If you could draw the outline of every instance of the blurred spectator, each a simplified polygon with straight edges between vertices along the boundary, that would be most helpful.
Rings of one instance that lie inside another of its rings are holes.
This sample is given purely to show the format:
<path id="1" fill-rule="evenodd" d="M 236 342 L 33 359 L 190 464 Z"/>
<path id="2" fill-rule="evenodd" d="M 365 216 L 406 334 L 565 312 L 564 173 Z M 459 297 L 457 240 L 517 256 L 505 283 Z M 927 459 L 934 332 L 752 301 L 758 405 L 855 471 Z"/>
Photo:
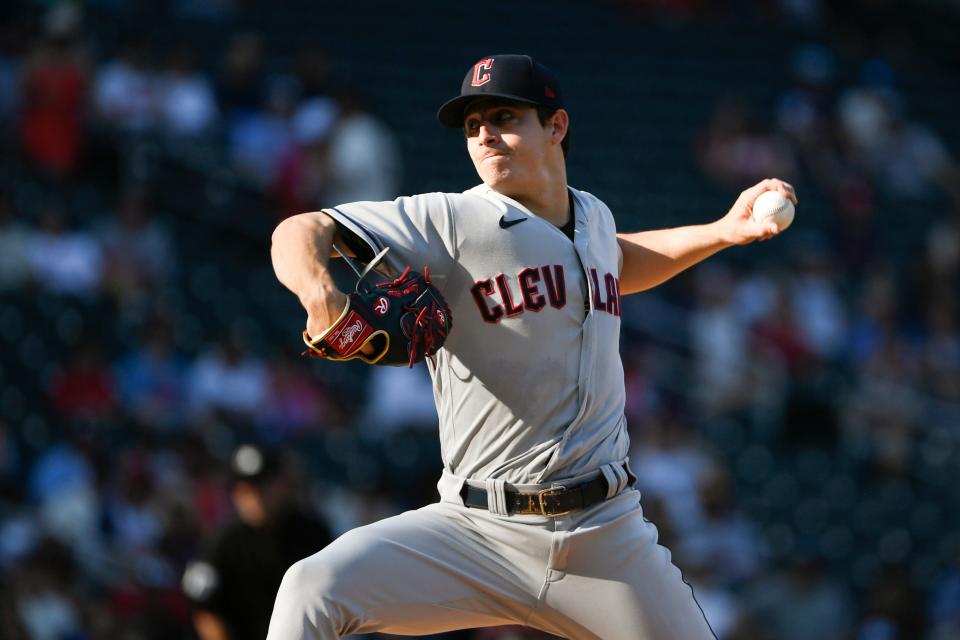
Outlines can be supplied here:
<path id="1" fill-rule="evenodd" d="M 152 461 L 149 451 L 141 447 L 132 447 L 120 453 L 113 466 L 116 470 L 117 477 L 111 480 L 110 485 L 113 489 L 107 499 L 104 510 L 105 527 L 115 552 L 119 558 L 126 562 L 132 562 L 150 553 L 157 545 L 162 537 L 164 524 L 163 514 L 155 494 Z"/>
<path id="2" fill-rule="evenodd" d="M 23 507 L 19 510 L 8 512 L 0 524 L 0 566 L 3 570 L 0 576 L 6 576 L 12 567 L 36 549 L 42 537 L 42 532 L 35 516 L 28 508 Z M 3 603 L 3 580 L 0 578 L 0 611 L 2 611 Z M 20 502 L 26 503 L 26 499 Z"/>
<path id="3" fill-rule="evenodd" d="M 860 286 L 860 291 L 852 317 L 848 342 L 848 351 L 855 365 L 859 367 L 862 363 L 875 355 L 885 340 L 897 331 L 897 303 L 901 294 L 893 272 L 893 264 L 875 264 Z"/>
<path id="4" fill-rule="evenodd" d="M 31 556 L 17 566 L 10 576 L 14 616 L 12 620 L 4 619 L 4 631 L 13 634 L 13 638 L 26 638 L 30 640 L 58 640 L 84 637 L 84 622 L 75 583 L 77 579 L 68 548 L 46 539 Z"/>
<path id="5" fill-rule="evenodd" d="M 53 375 L 50 385 L 50 394 L 53 405 L 62 417 L 69 420 L 103 421 L 112 417 L 118 405 L 118 394 L 113 373 L 105 361 L 102 345 L 92 338 L 88 338 L 74 349 L 72 353 L 65 359 L 65 364 Z"/>
<path id="6" fill-rule="evenodd" d="M 275 189 L 281 215 L 285 216 L 317 208 L 327 203 L 327 193 L 331 187 L 332 171 L 329 149 L 330 138 L 337 116 L 336 102 L 328 98 L 312 98 L 301 103 L 292 120 L 292 128 L 295 144 L 288 149 L 282 160 Z"/>
<path id="7" fill-rule="evenodd" d="M 876 350 L 864 363 L 854 387 L 844 402 L 843 426 L 848 447 L 851 453 L 885 472 L 902 473 L 908 469 L 913 454 L 914 433 L 922 422 L 920 418 L 923 405 L 921 396 L 910 381 L 916 377 L 917 360 L 912 350 L 899 336 L 887 334 L 881 336 Z"/>
<path id="8" fill-rule="evenodd" d="M 38 521 L 44 533 L 75 550 L 87 563 L 88 571 L 97 560 L 101 546 L 99 520 L 102 501 L 97 489 L 97 481 L 93 464 L 84 447 L 74 433 L 70 438 L 53 445 L 35 460 L 29 472 L 28 479 L 29 495 L 38 508 Z"/>
<path id="9" fill-rule="evenodd" d="M 955 206 L 960 209 L 960 187 L 957 180 L 960 170 L 942 140 L 928 126 L 906 119 L 904 101 L 895 86 L 893 70 L 885 60 L 875 59 L 862 64 L 860 75 L 860 84 L 849 89 L 841 96 L 838 107 L 838 114 L 849 152 L 855 161 L 865 167 L 872 175 L 881 189 L 894 198 L 911 200 L 928 198 L 939 188 L 953 197 Z"/>
<path id="10" fill-rule="evenodd" d="M 29 239 L 26 249 L 27 259 L 30 265 L 32 277 L 44 288 L 56 293 L 90 297 L 96 295 L 102 282 L 104 261 L 103 251 L 95 236 L 87 230 L 69 228 L 65 213 L 54 204 L 45 208 L 40 217 L 40 228 Z"/>
<path id="11" fill-rule="evenodd" d="M 334 406 L 330 391 L 312 376 L 306 375 L 293 355 L 279 356 L 271 363 L 269 389 L 261 412 L 258 417 L 264 438 L 272 442 L 279 441 L 307 432 L 318 432 L 333 424 L 337 424 L 340 418 Z"/>
<path id="12" fill-rule="evenodd" d="M 775 117 L 777 127 L 787 138 L 795 150 L 802 168 L 822 185 L 829 186 L 834 182 L 839 174 L 839 159 L 836 147 L 833 120 L 836 62 L 833 54 L 828 48 L 818 45 L 804 45 L 796 49 L 791 56 L 791 66 L 793 74 L 793 86 L 780 95 L 776 104 Z"/>
<path id="13" fill-rule="evenodd" d="M 279 451 L 244 444 L 234 451 L 231 460 L 232 481 L 231 492 L 236 518 L 211 539 L 201 557 L 188 565 L 182 580 L 183 589 L 195 606 L 194 625 L 201 640 L 259 640 L 265 637 L 277 590 L 287 568 L 295 562 L 320 550 L 332 540 L 328 527 L 314 515 L 301 508 L 297 502 L 298 484 L 287 468 L 290 461 Z"/>
<path id="14" fill-rule="evenodd" d="M 79 487 L 93 487 L 95 478 L 92 466 L 83 453 L 66 441 L 47 448 L 34 464 L 30 471 L 29 488 L 31 499 L 40 504 L 55 498 L 61 491 L 69 491 Z"/>
<path id="15" fill-rule="evenodd" d="M 747 331 L 734 304 L 734 281 L 731 272 L 721 265 L 709 265 L 695 272 L 697 306 L 689 318 L 690 336 L 696 363 L 696 395 L 707 416 L 738 406 L 747 400 L 750 367 Z"/>
<path id="16" fill-rule="evenodd" d="M 752 523 L 736 509 L 731 492 L 731 479 L 728 473 L 717 467 L 706 473 L 700 482 L 700 502 L 704 520 L 682 538 L 678 550 L 682 565 L 687 572 L 689 566 L 696 565 L 710 574 L 709 582 L 719 588 L 727 588 L 745 583 L 760 569 L 763 550 L 759 535 Z M 708 617 L 717 632 L 712 618 Z M 700 598 L 699 588 L 696 595 Z"/>
<path id="17" fill-rule="evenodd" d="M 853 608 L 849 594 L 841 583 L 826 574 L 822 562 L 812 557 L 800 555 L 793 562 L 792 566 L 778 575 L 762 578 L 754 585 L 749 600 L 759 616 L 769 624 L 776 640 L 806 640 L 813 638 L 824 640 L 846 640 L 851 632 L 853 623 Z"/>
<path id="18" fill-rule="evenodd" d="M 894 197 L 911 200 L 930 198 L 939 190 L 946 191 L 953 199 L 955 208 L 960 209 L 960 188 L 958 184 L 960 169 L 944 143 L 932 129 L 920 123 L 907 120 L 903 114 L 895 112 L 890 121 L 890 129 L 883 149 L 873 159 L 878 185 Z"/>
<path id="19" fill-rule="evenodd" d="M 902 102 L 902 97 L 896 89 L 894 70 L 888 62 L 881 58 L 874 58 L 861 63 L 856 84 L 847 89 L 841 96 L 838 106 L 838 115 L 845 134 L 850 137 L 850 141 L 855 147 L 871 153 L 876 152 L 885 142 L 894 113 L 898 110 Z"/>
<path id="20" fill-rule="evenodd" d="M 955 220 L 940 220 L 931 224 L 927 230 L 922 258 L 913 264 L 912 285 L 918 298 L 917 303 L 918 308 L 928 308 L 939 303 L 948 302 L 955 298 L 954 294 L 960 287 L 960 227 Z M 911 319 L 923 322 L 921 318 Z"/>
<path id="21" fill-rule="evenodd" d="M 264 99 L 263 46 L 261 36 L 252 32 L 233 34 L 227 47 L 222 70 L 217 82 L 217 95 L 221 112 L 227 120 L 227 125 L 230 129 L 241 120 L 256 113 L 262 108 Z"/>
<path id="22" fill-rule="evenodd" d="M 832 262 L 832 257 L 818 239 L 812 237 L 800 251 L 796 264 L 798 268 L 791 287 L 790 307 L 793 314 L 793 323 L 807 348 L 817 356 L 827 359 L 839 358 L 844 348 L 847 332 L 845 312 L 838 289 L 836 265 Z"/>
<path id="23" fill-rule="evenodd" d="M 84 120 L 84 112 L 89 74 L 87 56 L 79 41 L 78 31 L 80 18 L 78 5 L 64 3 L 54 8 L 48 15 L 46 36 L 35 46 L 29 55 L 23 70 L 23 87 L 19 129 L 21 142 L 26 157 L 49 175 L 60 177 L 72 174 L 80 158 Z"/>
<path id="24" fill-rule="evenodd" d="M 436 430 L 438 422 L 431 380 L 425 366 L 420 364 L 411 370 L 394 367 L 377 367 L 372 370 L 369 384 L 367 409 L 360 420 L 364 430 L 380 435 L 406 429 Z"/>
<path id="25" fill-rule="evenodd" d="M 802 352 L 798 351 L 794 333 L 791 329 L 785 277 L 771 270 L 761 270 L 745 276 L 736 285 L 732 302 L 736 314 L 743 325 L 750 329 L 746 342 L 747 379 L 740 383 L 748 397 L 740 397 L 739 402 L 728 406 L 731 410 L 744 407 L 743 402 L 747 402 L 752 410 L 765 412 L 773 421 L 782 415 L 787 406 L 791 382 L 796 372 L 796 363 L 788 357 Z"/>
<path id="26" fill-rule="evenodd" d="M 839 176 L 835 183 L 833 192 L 834 204 L 837 214 L 833 221 L 836 229 L 832 234 L 834 251 L 845 273 L 854 280 L 859 280 L 871 263 L 877 257 L 879 244 L 877 234 L 879 223 L 876 213 L 874 186 L 863 173 L 850 171 Z"/>
<path id="27" fill-rule="evenodd" d="M 774 312 L 777 305 L 781 303 L 781 274 L 768 267 L 746 273 L 738 278 L 734 286 L 733 297 L 731 303 L 737 311 L 739 319 L 746 325 L 751 327 L 769 318 Z"/>
<path id="28" fill-rule="evenodd" d="M 653 368 L 654 356 L 649 348 L 634 341 L 624 341 L 622 353 L 626 394 L 624 411 L 629 430 L 642 428 L 651 414 L 656 410 L 659 401 L 658 392 L 650 370 Z"/>
<path id="29" fill-rule="evenodd" d="M 102 66 L 97 73 L 95 92 L 95 106 L 99 117 L 105 125 L 129 133 L 143 133 L 155 127 L 157 123 L 157 79 L 154 72 L 150 67 L 148 48 L 141 36 L 130 36 L 128 41 L 124 44 L 118 57 Z"/>
<path id="30" fill-rule="evenodd" d="M 194 363 L 189 374 L 189 395 L 191 407 L 196 411 L 202 412 L 212 410 L 250 419 L 263 406 L 268 388 L 267 370 L 262 360 L 247 351 L 242 339 L 235 332 L 231 335 L 222 337 L 213 348 L 200 355 Z"/>
<path id="31" fill-rule="evenodd" d="M 167 66 L 157 82 L 157 95 L 158 117 L 161 128 L 167 133 L 177 136 L 199 136 L 211 134 L 218 118 L 217 107 L 213 88 L 205 75 L 196 68 L 193 54 L 189 49 L 181 48 L 170 54 Z"/>
<path id="32" fill-rule="evenodd" d="M 643 496 L 660 501 L 669 517 L 669 526 L 680 538 L 701 526 L 703 522 L 703 513 L 699 498 L 700 487 L 716 463 L 690 429 L 677 415 L 650 421 L 632 443 L 630 458 L 631 466 L 638 478 L 637 485 Z"/>
<path id="33" fill-rule="evenodd" d="M 247 116 L 233 120 L 227 132 L 229 153 L 235 166 L 243 176 L 263 189 L 276 183 L 282 159 L 294 143 L 291 120 L 296 107 L 299 90 L 295 81 L 288 77 L 278 77 L 271 80 L 267 91 L 266 111 L 252 110 Z"/>
<path id="34" fill-rule="evenodd" d="M 397 194 L 400 182 L 401 165 L 398 146 L 394 136 L 384 124 L 364 109 L 359 97 L 352 91 L 342 91 L 337 96 L 338 118 L 331 136 L 329 152 L 331 171 L 331 184 L 325 195 L 326 202 L 331 205 L 366 200 L 376 201 L 393 199 Z"/>
<path id="35" fill-rule="evenodd" d="M 122 301 L 128 301 L 147 294 L 148 290 L 160 284 L 173 274 L 176 259 L 171 238 L 167 229 L 149 210 L 149 203 L 146 193 L 136 190 L 128 190 L 119 199 L 115 217 L 108 220 L 98 231 L 105 255 L 105 277 L 107 287 Z"/>
<path id="36" fill-rule="evenodd" d="M 908 567 L 901 565 L 886 567 L 866 597 L 866 611 L 857 626 L 856 639 L 869 640 L 919 638 L 923 636 L 924 614 L 918 594 L 912 586 Z"/>
<path id="37" fill-rule="evenodd" d="M 177 455 L 183 467 L 189 487 L 184 494 L 189 498 L 189 507 L 200 533 L 207 536 L 224 524 L 230 514 L 230 500 L 227 486 L 228 466 L 211 454 L 203 440 L 203 434 L 192 431 L 188 431 L 180 438 Z"/>
<path id="38" fill-rule="evenodd" d="M 790 180 L 794 171 L 794 162 L 790 146 L 783 139 L 763 128 L 744 97 L 732 96 L 718 103 L 707 129 L 702 135 L 697 148 L 699 162 L 706 175 L 716 182 L 727 187 L 739 189 L 770 176 L 775 176 Z"/>
<path id="39" fill-rule="evenodd" d="M 753 327 L 753 348 L 768 357 L 781 361 L 794 373 L 807 361 L 811 353 L 811 348 L 807 343 L 798 324 L 798 318 L 803 321 L 803 309 L 794 312 L 791 304 L 790 293 L 786 284 L 781 282 L 775 290 L 775 298 L 768 315 L 761 318 Z"/>
<path id="40" fill-rule="evenodd" d="M 153 323 L 145 327 L 139 345 L 120 359 L 117 366 L 116 375 L 119 382 L 121 400 L 125 409 L 141 423 L 157 429 L 174 429 L 182 423 L 186 395 L 185 376 L 188 365 L 174 352 L 168 327 L 158 323 Z"/>

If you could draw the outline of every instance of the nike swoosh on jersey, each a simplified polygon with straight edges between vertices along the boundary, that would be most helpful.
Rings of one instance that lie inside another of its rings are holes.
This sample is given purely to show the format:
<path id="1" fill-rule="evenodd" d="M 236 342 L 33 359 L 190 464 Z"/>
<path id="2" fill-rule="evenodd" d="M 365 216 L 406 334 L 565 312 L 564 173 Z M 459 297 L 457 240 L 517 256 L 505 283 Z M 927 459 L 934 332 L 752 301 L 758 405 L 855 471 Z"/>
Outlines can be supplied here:
<path id="1" fill-rule="evenodd" d="M 505 216 L 501 216 L 499 220 L 499 224 L 500 228 L 505 229 L 525 221 L 528 219 L 524 217 L 509 221 L 505 219 Z"/>

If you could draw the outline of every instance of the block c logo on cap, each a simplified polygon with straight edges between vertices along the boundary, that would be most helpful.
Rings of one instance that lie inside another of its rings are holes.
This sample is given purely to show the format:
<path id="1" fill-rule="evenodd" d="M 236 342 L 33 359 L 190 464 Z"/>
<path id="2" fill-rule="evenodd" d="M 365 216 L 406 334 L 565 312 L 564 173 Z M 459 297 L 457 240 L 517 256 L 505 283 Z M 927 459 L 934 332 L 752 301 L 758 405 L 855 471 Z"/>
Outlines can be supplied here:
<path id="1" fill-rule="evenodd" d="M 477 62 L 474 68 L 473 78 L 471 82 L 471 86 L 482 86 L 491 80 L 491 71 L 494 60 L 493 58 L 488 58 Z"/>

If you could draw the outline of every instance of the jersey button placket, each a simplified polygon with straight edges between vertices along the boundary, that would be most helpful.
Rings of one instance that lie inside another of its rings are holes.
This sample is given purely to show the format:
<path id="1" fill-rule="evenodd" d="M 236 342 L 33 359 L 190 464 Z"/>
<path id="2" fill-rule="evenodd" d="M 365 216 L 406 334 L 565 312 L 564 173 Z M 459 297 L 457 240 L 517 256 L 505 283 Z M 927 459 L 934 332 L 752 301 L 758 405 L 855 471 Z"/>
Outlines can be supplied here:
<path id="1" fill-rule="evenodd" d="M 586 381 L 591 369 L 591 360 L 590 356 L 593 350 L 593 323 L 594 317 L 593 298 L 594 294 L 593 285 L 588 272 L 589 258 L 589 237 L 581 232 L 579 220 L 575 232 L 574 248 L 577 254 L 581 269 L 581 274 L 586 284 L 586 300 L 588 311 L 581 325 L 581 346 L 578 376 L 578 393 L 579 409 L 576 423 L 584 413 L 586 401 Z"/>

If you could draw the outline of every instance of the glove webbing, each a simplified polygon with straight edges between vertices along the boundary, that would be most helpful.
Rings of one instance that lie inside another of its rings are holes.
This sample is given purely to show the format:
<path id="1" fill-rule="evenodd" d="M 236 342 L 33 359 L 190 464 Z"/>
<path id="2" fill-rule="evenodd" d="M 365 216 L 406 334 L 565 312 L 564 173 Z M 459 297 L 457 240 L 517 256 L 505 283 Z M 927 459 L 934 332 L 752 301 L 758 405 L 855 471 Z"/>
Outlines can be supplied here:
<path id="1" fill-rule="evenodd" d="M 435 337 L 432 332 L 427 331 L 437 309 L 436 301 L 431 301 L 430 306 L 421 308 L 412 324 L 412 332 L 410 346 L 410 358 L 407 367 L 412 368 L 421 343 L 424 343 L 424 352 L 429 352 L 435 344 Z M 391 288 L 400 287 L 408 280 L 411 269 L 408 265 L 402 274 L 393 280 L 380 283 L 376 286 L 386 286 Z M 425 266 L 423 276 L 425 283 L 430 286 L 429 267 Z M 412 305 L 405 305 L 404 310 L 409 312 L 417 308 Z M 410 293 L 410 289 L 403 289 L 402 294 Z"/>

